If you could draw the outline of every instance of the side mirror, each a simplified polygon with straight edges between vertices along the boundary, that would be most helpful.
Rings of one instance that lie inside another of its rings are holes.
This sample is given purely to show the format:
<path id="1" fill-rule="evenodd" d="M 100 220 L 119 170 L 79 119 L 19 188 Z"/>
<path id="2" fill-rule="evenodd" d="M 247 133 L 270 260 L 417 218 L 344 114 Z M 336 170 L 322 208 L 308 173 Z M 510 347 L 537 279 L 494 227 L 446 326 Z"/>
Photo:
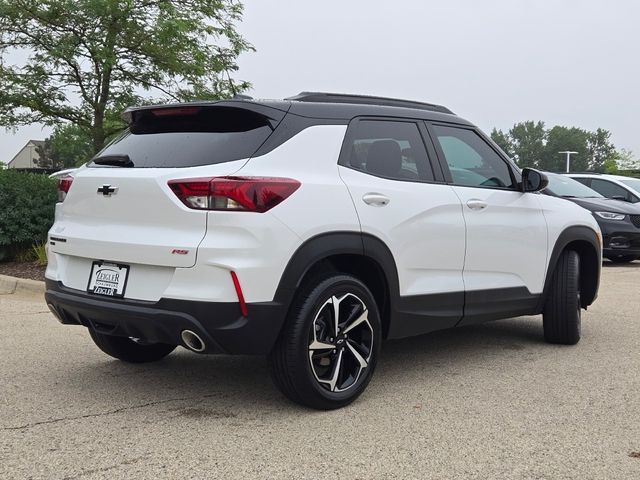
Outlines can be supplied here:
<path id="1" fill-rule="evenodd" d="M 521 188 L 522 192 L 538 192 L 546 188 L 549 182 L 548 177 L 544 174 L 534 169 L 528 168 L 524 168 L 522 171 L 522 181 Z"/>

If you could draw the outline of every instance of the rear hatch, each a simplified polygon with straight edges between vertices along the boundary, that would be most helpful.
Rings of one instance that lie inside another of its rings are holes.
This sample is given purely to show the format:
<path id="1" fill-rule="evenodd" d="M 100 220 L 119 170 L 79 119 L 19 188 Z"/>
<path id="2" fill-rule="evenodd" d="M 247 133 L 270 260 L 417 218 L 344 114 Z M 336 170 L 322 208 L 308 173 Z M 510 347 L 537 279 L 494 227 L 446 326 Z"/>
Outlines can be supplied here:
<path id="1" fill-rule="evenodd" d="M 97 155 L 88 166 L 75 172 L 73 181 L 62 204 L 58 205 L 55 226 L 50 230 L 51 251 L 60 254 L 118 263 L 176 267 L 192 267 L 196 261 L 197 248 L 207 232 L 207 211 L 187 208 L 168 186 L 169 180 L 230 175 L 238 171 L 271 134 L 286 112 L 250 102 L 219 102 L 143 108 L 125 113 L 131 127 Z"/>

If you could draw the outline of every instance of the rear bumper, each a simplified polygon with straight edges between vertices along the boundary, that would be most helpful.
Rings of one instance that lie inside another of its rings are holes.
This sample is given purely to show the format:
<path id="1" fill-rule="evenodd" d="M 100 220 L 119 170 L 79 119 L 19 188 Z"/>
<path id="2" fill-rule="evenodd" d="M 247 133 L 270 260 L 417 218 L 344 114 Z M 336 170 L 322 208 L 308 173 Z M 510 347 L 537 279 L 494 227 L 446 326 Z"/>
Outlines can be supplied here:
<path id="1" fill-rule="evenodd" d="M 59 282 L 46 279 L 45 301 L 54 308 L 60 323 L 82 325 L 105 334 L 143 339 L 158 342 L 182 345 L 180 333 L 186 329 L 196 332 L 206 343 L 205 353 L 254 354 L 266 354 L 271 350 L 280 332 L 286 312 L 282 304 L 274 302 L 248 303 L 248 317 L 242 317 L 238 303 L 210 302 L 179 300 L 163 298 L 154 302 L 105 298 L 65 287 Z"/>

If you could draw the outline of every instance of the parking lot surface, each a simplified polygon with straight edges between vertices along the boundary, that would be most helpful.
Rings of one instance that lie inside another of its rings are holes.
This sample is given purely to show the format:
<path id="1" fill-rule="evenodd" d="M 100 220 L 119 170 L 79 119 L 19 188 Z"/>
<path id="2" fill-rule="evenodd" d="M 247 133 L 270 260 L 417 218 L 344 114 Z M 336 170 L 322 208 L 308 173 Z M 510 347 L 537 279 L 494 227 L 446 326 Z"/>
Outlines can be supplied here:
<path id="1" fill-rule="evenodd" d="M 628 265 L 605 264 L 599 300 L 583 317 L 583 339 L 576 347 L 556 346 L 543 343 L 541 317 L 528 317 L 439 332 L 427 336 L 385 343 L 375 377 L 362 398 L 343 410 L 328 412 L 309 411 L 286 401 L 271 384 L 263 357 L 198 356 L 181 348 L 161 363 L 129 366 L 104 356 L 92 343 L 84 327 L 59 326 L 38 296 L 0 295 L 0 479 L 196 478 L 335 479 L 443 478 L 640 479 L 640 262 Z"/>

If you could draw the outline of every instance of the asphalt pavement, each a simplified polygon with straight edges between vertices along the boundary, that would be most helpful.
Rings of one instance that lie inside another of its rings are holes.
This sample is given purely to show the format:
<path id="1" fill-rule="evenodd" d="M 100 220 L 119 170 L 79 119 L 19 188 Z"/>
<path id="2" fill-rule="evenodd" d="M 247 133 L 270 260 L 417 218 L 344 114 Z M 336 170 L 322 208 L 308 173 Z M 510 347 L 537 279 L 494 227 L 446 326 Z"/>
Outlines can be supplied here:
<path id="1" fill-rule="evenodd" d="M 0 296 L 0 479 L 281 479 L 391 479 L 395 478 L 560 479 L 640 479 L 640 262 L 628 265 L 605 264 L 599 300 L 583 316 L 583 339 L 576 347 L 556 346 L 543 343 L 541 316 L 511 319 L 386 343 L 374 378 L 364 395 L 348 408 L 330 412 L 311 411 L 290 403 L 272 386 L 262 357 L 199 356 L 180 348 L 161 363 L 131 366 L 108 358 L 93 345 L 84 327 L 58 325 L 40 297 L 26 292 Z"/>

